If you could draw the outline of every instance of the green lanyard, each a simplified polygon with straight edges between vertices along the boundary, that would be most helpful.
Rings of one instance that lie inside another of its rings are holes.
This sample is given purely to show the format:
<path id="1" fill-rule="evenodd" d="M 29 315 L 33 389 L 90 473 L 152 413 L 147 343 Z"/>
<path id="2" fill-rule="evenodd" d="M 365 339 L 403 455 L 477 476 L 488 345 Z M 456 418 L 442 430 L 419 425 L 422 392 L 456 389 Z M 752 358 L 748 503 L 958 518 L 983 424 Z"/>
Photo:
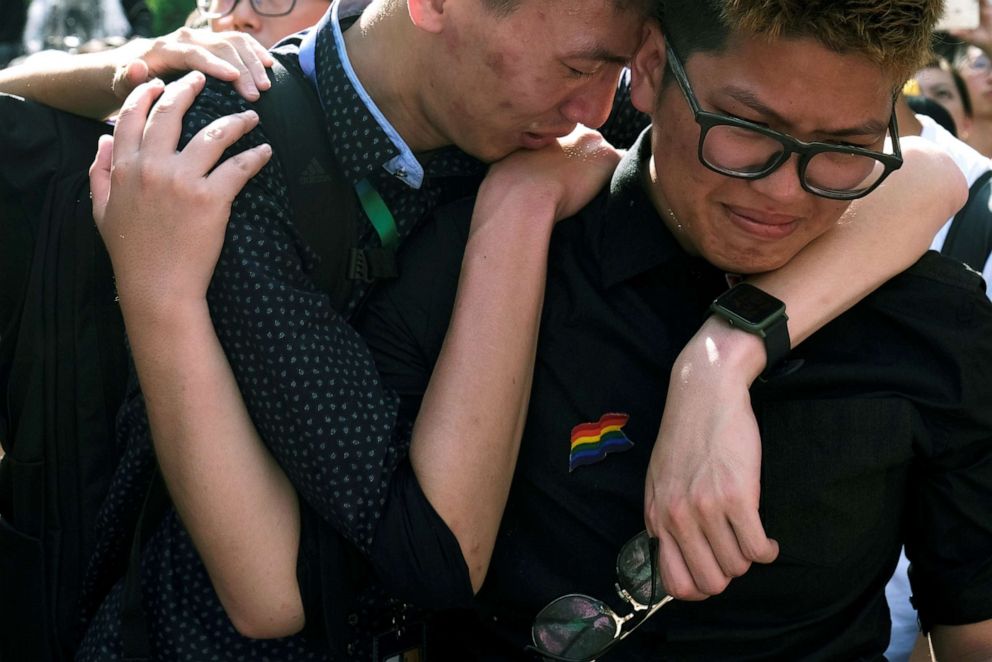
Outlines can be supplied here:
<path id="1" fill-rule="evenodd" d="M 377 233 L 384 248 L 395 250 L 398 246 L 399 238 L 395 220 L 382 198 L 365 178 L 355 185 L 361 204 Z"/>

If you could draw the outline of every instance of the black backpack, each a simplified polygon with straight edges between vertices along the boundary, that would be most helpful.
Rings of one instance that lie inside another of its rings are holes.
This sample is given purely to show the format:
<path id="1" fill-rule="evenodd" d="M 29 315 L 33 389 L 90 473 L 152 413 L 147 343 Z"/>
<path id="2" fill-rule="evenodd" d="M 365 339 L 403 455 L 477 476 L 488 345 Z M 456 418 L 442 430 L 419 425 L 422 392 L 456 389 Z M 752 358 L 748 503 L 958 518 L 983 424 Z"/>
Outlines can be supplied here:
<path id="1" fill-rule="evenodd" d="M 970 187 L 968 200 L 953 219 L 941 251 L 944 255 L 960 260 L 981 274 L 992 252 L 992 197 L 992 171 L 985 171 Z"/>
<path id="2" fill-rule="evenodd" d="M 7 95 L 0 95 L 0 441 L 7 453 L 0 462 L 0 662 L 70 660 L 81 636 L 79 607 L 82 578 L 95 543 L 94 522 L 120 457 L 114 441 L 114 420 L 126 388 L 128 360 L 110 262 L 92 219 L 87 172 L 98 137 L 111 127 Z M 276 156 L 281 155 L 298 232 L 320 257 L 312 275 L 338 308 L 348 299 L 353 281 L 396 275 L 385 249 L 356 248 L 360 218 L 355 194 L 332 157 L 317 96 L 293 62 L 282 65 L 279 53 L 271 75 L 273 87 L 256 106 Z"/>

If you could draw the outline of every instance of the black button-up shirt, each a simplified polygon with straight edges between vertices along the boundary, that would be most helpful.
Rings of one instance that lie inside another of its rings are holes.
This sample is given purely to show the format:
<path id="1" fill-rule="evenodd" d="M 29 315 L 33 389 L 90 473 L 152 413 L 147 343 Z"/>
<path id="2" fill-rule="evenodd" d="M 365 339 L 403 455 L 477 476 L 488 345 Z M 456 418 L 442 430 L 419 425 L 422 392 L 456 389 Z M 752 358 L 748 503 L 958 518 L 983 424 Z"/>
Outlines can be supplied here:
<path id="1" fill-rule="evenodd" d="M 978 277 L 932 253 L 792 352 L 802 367 L 751 389 L 763 443 L 761 513 L 769 535 L 780 540 L 781 555 L 772 565 L 755 565 L 720 595 L 699 603 L 671 603 L 616 649 L 615 657 L 627 660 L 880 659 L 890 632 L 883 588 L 894 567 L 903 541 L 914 567 L 912 580 L 918 608 L 925 623 L 966 623 L 992 618 L 992 309 Z M 437 633 L 467 658 L 503 659 L 520 655 L 536 612 L 555 597 L 578 592 L 601 598 L 621 614 L 630 611 L 614 591 L 616 557 L 623 543 L 643 528 L 644 477 L 659 425 L 673 361 L 703 320 L 709 303 L 726 288 L 725 274 L 682 250 L 655 212 L 642 186 L 650 145 L 648 133 L 621 163 L 610 188 L 576 218 L 560 223 L 554 231 L 531 402 L 518 465 L 486 583 L 478 597 L 480 621 Z M 403 260 L 404 280 L 378 291 L 359 324 L 377 357 L 382 378 L 401 395 L 401 411 L 415 412 L 441 345 L 455 290 L 471 207 L 445 211 L 411 241 Z M 572 439 L 591 435 L 607 413 L 633 446 L 570 470 Z"/>

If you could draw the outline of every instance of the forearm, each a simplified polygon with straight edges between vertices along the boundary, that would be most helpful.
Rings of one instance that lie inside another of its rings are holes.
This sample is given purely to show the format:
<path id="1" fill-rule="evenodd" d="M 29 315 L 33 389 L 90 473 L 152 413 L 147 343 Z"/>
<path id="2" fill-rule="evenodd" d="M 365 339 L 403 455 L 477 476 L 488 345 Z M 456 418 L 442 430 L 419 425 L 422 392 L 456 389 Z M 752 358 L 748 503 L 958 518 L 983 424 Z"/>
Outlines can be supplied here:
<path id="1" fill-rule="evenodd" d="M 838 225 L 811 243 L 788 263 L 776 271 L 754 276 L 748 280 L 787 303 L 790 337 L 794 347 L 828 322 L 847 310 L 884 282 L 910 266 L 927 250 L 935 234 L 966 200 L 967 190 L 961 173 L 946 155 L 921 145 L 910 145 L 905 154 L 905 166 L 893 174 L 878 191 L 852 205 Z"/>
<path id="2" fill-rule="evenodd" d="M 479 589 L 485 577 L 515 466 L 529 397 L 546 274 L 547 249 L 555 203 L 546 195 L 538 194 L 501 195 L 493 206 L 477 205 L 473 219 L 486 214 L 498 221 L 478 229 L 474 225 L 466 248 L 452 320 L 414 428 L 411 461 L 423 491 L 459 541 L 475 590 Z"/>
<path id="3" fill-rule="evenodd" d="M 99 119 L 105 118 L 120 107 L 121 101 L 114 93 L 114 79 L 119 67 L 115 59 L 116 50 L 90 54 L 54 56 L 42 60 L 37 64 L 20 65 L 0 70 L 0 91 L 19 96 L 76 114 Z"/>
<path id="4" fill-rule="evenodd" d="M 262 443 L 245 408 L 237 384 L 216 335 L 205 303 L 162 315 L 125 315 L 132 351 L 146 403 L 158 461 L 176 509 L 194 541 L 224 607 L 236 628 L 247 636 L 262 637 L 284 636 L 303 627 L 302 608 L 295 575 L 299 532 L 298 504 L 292 486 Z"/>

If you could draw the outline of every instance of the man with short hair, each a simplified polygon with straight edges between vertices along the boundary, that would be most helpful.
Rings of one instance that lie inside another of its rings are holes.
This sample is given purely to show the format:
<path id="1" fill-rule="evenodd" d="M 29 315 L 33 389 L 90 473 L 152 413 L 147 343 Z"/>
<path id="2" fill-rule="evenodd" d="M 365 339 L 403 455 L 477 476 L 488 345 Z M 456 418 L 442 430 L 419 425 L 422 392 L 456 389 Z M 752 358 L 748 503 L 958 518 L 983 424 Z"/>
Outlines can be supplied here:
<path id="1" fill-rule="evenodd" d="M 609 188 L 575 218 L 558 225 L 552 239 L 532 395 L 514 480 L 474 624 L 459 623 L 455 649 L 487 659 L 515 658 L 528 642 L 557 659 L 591 659 L 643 618 L 614 593 L 616 581 L 644 608 L 660 603 L 665 589 L 647 590 L 658 559 L 623 544 L 644 528 L 642 483 L 661 411 L 657 405 L 679 350 L 718 296 L 718 315 L 750 317 L 771 325 L 782 312 L 766 297 L 727 298 L 728 274 L 748 274 L 778 267 L 834 224 L 852 200 L 882 182 L 899 155 L 892 96 L 923 56 L 941 3 L 927 0 L 859 2 L 757 2 L 665 0 L 659 3 L 662 31 L 654 28 L 632 64 L 632 99 L 655 122 L 622 161 Z M 915 601 L 940 659 L 988 659 L 992 650 L 992 312 L 979 277 L 932 253 L 793 351 L 783 366 L 750 390 L 763 447 L 761 510 L 768 533 L 779 541 L 781 553 L 775 563 L 754 566 L 718 596 L 701 603 L 665 604 L 615 651 L 621 660 L 881 659 L 889 635 L 884 589 L 904 541 L 910 558 Z M 401 265 L 406 277 L 376 294 L 359 324 L 389 384 L 425 384 L 451 307 L 468 218 L 450 213 L 412 241 Z M 659 555 L 672 555 L 675 542 L 663 532 Z M 420 398 L 408 388 L 403 407 L 416 411 Z M 538 612 L 561 595 L 591 595 L 607 604 L 572 596 Z M 630 588 L 631 562 L 642 591 Z M 888 134 L 895 152 L 882 151 Z"/>

